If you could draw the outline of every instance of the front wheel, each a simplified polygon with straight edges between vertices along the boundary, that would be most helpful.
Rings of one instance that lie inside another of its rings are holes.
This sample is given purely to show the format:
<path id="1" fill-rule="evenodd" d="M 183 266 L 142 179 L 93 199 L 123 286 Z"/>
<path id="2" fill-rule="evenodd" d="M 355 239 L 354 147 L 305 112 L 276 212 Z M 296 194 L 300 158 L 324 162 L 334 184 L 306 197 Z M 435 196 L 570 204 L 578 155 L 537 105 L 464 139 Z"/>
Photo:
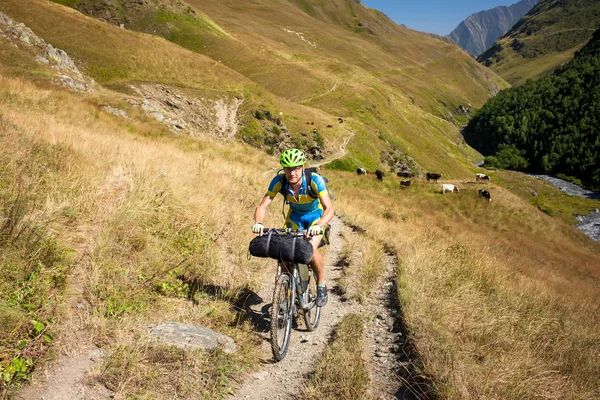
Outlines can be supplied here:
<path id="1" fill-rule="evenodd" d="M 303 314 L 305 325 L 308 331 L 314 331 L 318 327 L 320 320 L 321 307 L 317 307 L 315 303 L 317 295 L 317 278 L 316 274 L 313 270 L 310 277 L 309 275 L 309 283 L 307 288 L 303 296 L 305 296 L 304 300 L 307 304 L 313 301 L 313 307 L 307 310 L 303 310 Z"/>
<path id="2" fill-rule="evenodd" d="M 289 346 L 291 331 L 293 316 L 293 311 L 292 294 L 289 275 L 285 274 L 281 274 L 277 278 L 273 296 L 273 301 L 271 311 L 271 346 L 274 358 L 278 361 L 282 360 L 285 356 Z"/>

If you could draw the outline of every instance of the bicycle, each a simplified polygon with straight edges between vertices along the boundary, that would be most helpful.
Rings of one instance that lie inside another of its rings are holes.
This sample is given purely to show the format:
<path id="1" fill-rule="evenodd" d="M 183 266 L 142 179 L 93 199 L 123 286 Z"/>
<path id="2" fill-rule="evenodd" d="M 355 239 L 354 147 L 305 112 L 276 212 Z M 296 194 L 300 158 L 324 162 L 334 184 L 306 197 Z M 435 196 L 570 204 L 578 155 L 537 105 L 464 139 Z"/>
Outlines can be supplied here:
<path id="1" fill-rule="evenodd" d="M 301 313 L 307 330 L 312 332 L 317 328 L 320 320 L 321 307 L 316 306 L 317 288 L 317 277 L 310 265 L 290 262 L 288 264 L 287 271 L 283 273 L 284 267 L 282 262 L 278 261 L 271 313 L 271 347 L 275 360 L 280 361 L 286 356 L 289 346 L 292 324 L 293 320 Z M 305 231 L 300 230 L 265 228 L 265 232 L 271 230 L 297 236 L 305 236 Z"/>

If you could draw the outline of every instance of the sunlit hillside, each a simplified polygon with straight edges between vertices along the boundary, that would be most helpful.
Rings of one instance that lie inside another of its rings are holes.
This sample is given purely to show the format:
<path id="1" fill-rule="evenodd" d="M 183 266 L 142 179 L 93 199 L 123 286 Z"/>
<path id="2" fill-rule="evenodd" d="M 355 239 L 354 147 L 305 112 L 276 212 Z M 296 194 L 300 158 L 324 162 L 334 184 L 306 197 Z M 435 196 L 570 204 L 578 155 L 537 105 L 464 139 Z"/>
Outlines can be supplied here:
<path id="1" fill-rule="evenodd" d="M 195 12 L 191 16 L 178 9 L 123 10 L 130 23 L 123 26 L 164 37 L 192 51 L 186 52 L 180 47 L 164 48 L 166 42 L 153 38 L 142 44 L 140 35 L 107 23 L 99 23 L 59 5 L 31 0 L 27 2 L 8 0 L 1 7 L 9 16 L 24 23 L 55 46 L 65 50 L 76 60 L 85 60 L 84 70 L 100 84 L 126 91 L 128 83 L 142 81 L 188 87 L 236 96 L 244 99 L 239 117 L 242 123 L 239 135 L 246 142 L 272 151 L 278 150 L 272 130 L 253 117 L 255 111 L 269 110 L 273 115 L 283 112 L 283 121 L 294 144 L 310 149 L 310 137 L 314 128 L 324 137 L 325 147 L 317 153 L 333 154 L 351 129 L 358 136 L 348 145 L 347 165 L 359 164 L 374 170 L 385 164 L 397 169 L 405 165 L 407 156 L 415 160 L 418 172 L 435 169 L 454 176 L 467 173 L 470 164 L 462 161 L 477 156 L 464 146 L 458 128 L 469 118 L 458 106 L 480 106 L 504 85 L 503 81 L 468 57 L 457 47 L 435 38 L 397 26 L 384 16 L 353 1 L 332 2 L 324 10 L 305 1 L 303 8 L 284 1 L 274 4 L 259 1 L 247 2 L 188 2 Z M 326 15 L 336 15 L 336 3 L 341 10 L 339 19 L 330 22 Z M 337 117 L 349 119 L 346 125 L 338 124 Z M 212 78 L 202 79 L 206 73 Z"/>
<path id="2" fill-rule="evenodd" d="M 56 383 L 56 374 L 74 371 L 74 356 L 83 356 L 90 366 L 79 371 L 86 393 L 117 399 L 223 398 L 235 393 L 248 374 L 267 368 L 260 355 L 262 338 L 246 306 L 246 299 L 273 284 L 274 261 L 247 257 L 254 211 L 278 165 L 279 145 L 299 145 L 310 151 L 316 141 L 336 200 L 336 212 L 348 233 L 339 237 L 343 255 L 329 266 L 344 274 L 331 297 L 341 290 L 360 315 L 351 315 L 334 331 L 313 331 L 326 350 L 315 364 L 328 383 L 309 387 L 300 376 L 289 375 L 309 398 L 335 398 L 336 393 L 352 393 L 352 398 L 371 398 L 374 378 L 369 376 L 369 361 L 355 355 L 366 346 L 366 327 L 379 319 L 365 311 L 363 302 L 372 296 L 384 257 L 394 259 L 392 292 L 404 330 L 403 349 L 410 357 L 408 388 L 440 399 L 599 398 L 599 348 L 600 246 L 573 227 L 575 214 L 590 214 L 600 203 L 568 196 L 524 175 L 490 170 L 491 182 L 475 183 L 472 162 L 479 155 L 463 142 L 457 126 L 470 117 L 455 110 L 458 105 L 478 107 L 504 82 L 455 47 L 432 37 L 401 28 L 357 2 L 268 1 L 191 1 L 168 8 L 169 13 L 125 17 L 131 10 L 117 8 L 119 18 L 102 21 L 55 2 L 32 0 L 2 0 L 0 11 L 16 21 L 10 32 L 0 19 L 0 164 L 0 398 L 41 398 L 44 383 Z M 233 338 L 238 351 L 180 349 L 150 338 L 148 328 L 165 321 L 198 324 Z M 356 166 L 397 170 L 400 161 L 418 173 L 434 169 L 445 174 L 437 184 L 415 176 L 409 189 L 400 189 L 398 177 L 387 174 L 382 183 L 370 175 L 357 176 Z M 62 69 L 18 23 L 73 58 L 87 86 L 71 85 L 77 74 Z M 277 226 L 282 223 L 280 197 L 270 209 L 265 225 Z M 456 184 L 461 192 L 441 194 L 441 182 Z M 481 187 L 493 194 L 491 202 L 477 196 Z M 118 27 L 135 23 L 142 32 Z M 87 355 L 91 351 L 101 352 L 93 363 Z M 349 374 L 351 362 L 361 376 Z M 72 7 L 85 2 L 65 0 Z M 324 319 L 338 311 L 328 308 Z"/>
<path id="3" fill-rule="evenodd" d="M 562 64 L 572 59 L 575 52 L 586 44 L 600 23 L 600 3 L 594 0 L 542 0 L 506 34 L 502 37 L 489 49 L 478 57 L 479 61 L 493 70 L 513 85 L 523 84 L 527 79 L 535 79 L 549 73 Z"/>

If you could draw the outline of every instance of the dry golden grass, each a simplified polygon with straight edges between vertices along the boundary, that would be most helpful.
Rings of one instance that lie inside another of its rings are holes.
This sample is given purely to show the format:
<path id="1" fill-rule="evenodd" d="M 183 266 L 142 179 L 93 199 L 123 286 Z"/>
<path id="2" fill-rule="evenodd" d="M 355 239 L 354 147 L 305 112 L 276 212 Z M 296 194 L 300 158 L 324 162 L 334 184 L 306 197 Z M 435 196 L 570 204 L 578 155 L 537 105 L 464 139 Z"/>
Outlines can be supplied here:
<path id="1" fill-rule="evenodd" d="M 475 187 L 462 187 L 459 194 L 441 195 L 439 186 L 418 181 L 408 190 L 401 191 L 391 180 L 382 183 L 348 174 L 330 176 L 338 200 L 335 208 L 349 221 L 367 229 L 367 234 L 385 242 L 397 250 L 401 266 L 398 278 L 399 294 L 414 346 L 421 358 L 420 372 L 432 378 L 433 391 L 443 398 L 595 398 L 598 394 L 597 376 L 600 363 L 598 321 L 598 283 L 600 276 L 600 246 L 565 224 L 546 215 L 496 184 L 487 186 L 495 195 L 492 204 L 478 199 Z"/>
<path id="2" fill-rule="evenodd" d="M 373 239 L 351 231 L 345 238 L 341 256 L 342 268 L 342 276 L 339 283 L 340 288 L 346 299 L 355 299 L 362 303 L 370 296 L 376 284 L 378 279 L 385 267 L 384 251 L 381 245 Z"/>
<path id="3" fill-rule="evenodd" d="M 326 350 L 322 358 L 317 365 L 315 371 L 310 375 L 308 383 L 301 398 L 305 399 L 367 399 L 367 391 L 369 384 L 369 377 L 366 363 L 363 358 L 364 321 L 360 315 L 348 313 L 336 327 L 335 334 L 332 342 Z"/>
<path id="4" fill-rule="evenodd" d="M 239 372 L 245 366 L 256 362 L 254 337 L 240 317 L 234 303 L 242 288 L 258 288 L 268 271 L 256 260 L 248 260 L 246 252 L 253 209 L 265 189 L 260 171 L 250 166 L 259 155 L 233 144 L 225 146 L 217 143 L 176 139 L 153 138 L 142 135 L 157 127 L 128 121 L 127 126 L 119 119 L 99 111 L 92 103 L 70 95 L 41 90 L 23 81 L 0 77 L 0 114 L 5 125 L 14 127 L 7 137 L 16 142 L 9 158 L 16 166 L 28 161 L 21 141 L 35 140 L 39 148 L 64 149 L 64 166 L 54 174 L 44 176 L 46 186 L 39 188 L 44 200 L 43 205 L 25 218 L 41 221 L 54 218 L 68 208 L 70 217 L 53 223 L 51 236 L 58 239 L 61 246 L 75 252 L 76 273 L 67 277 L 68 291 L 61 297 L 87 301 L 92 310 L 84 326 L 50 326 L 51 331 L 59 337 L 77 332 L 82 343 L 94 343 L 103 347 L 116 361 L 127 355 L 132 358 L 124 363 L 110 364 L 101 376 L 109 382 L 132 373 L 132 383 L 145 374 L 143 365 L 156 349 L 138 343 L 139 338 L 146 336 L 146 325 L 172 319 L 200 323 L 233 336 L 242 347 L 238 356 L 191 354 L 185 357 L 198 368 L 192 371 L 199 380 L 190 390 L 207 391 L 209 398 L 229 387 L 216 382 Z M 146 396 L 153 389 L 133 383 L 129 385 L 110 387 L 124 396 Z M 68 307 L 60 306 L 53 315 L 43 314 L 44 322 L 64 313 L 66 322 L 76 325 L 76 320 L 68 318 Z M 170 398 L 181 383 L 173 381 L 171 386 L 163 387 L 159 398 Z M 192 298 L 200 304 L 195 308 L 188 298 Z M 127 129 L 141 133 L 132 135 Z"/>

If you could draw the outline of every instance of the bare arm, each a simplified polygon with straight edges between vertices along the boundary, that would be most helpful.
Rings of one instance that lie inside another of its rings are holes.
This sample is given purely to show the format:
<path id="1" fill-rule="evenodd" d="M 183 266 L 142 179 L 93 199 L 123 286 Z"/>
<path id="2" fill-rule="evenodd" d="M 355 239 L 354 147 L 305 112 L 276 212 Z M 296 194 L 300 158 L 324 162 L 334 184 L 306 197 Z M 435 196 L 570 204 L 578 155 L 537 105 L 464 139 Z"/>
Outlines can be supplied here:
<path id="1" fill-rule="evenodd" d="M 327 225 L 334 217 L 334 210 L 333 203 L 328 193 L 324 193 L 319 199 L 323 208 L 323 214 L 319 220 L 315 223 L 321 226 Z"/>
<path id="2" fill-rule="evenodd" d="M 267 209 L 273 200 L 273 198 L 268 195 L 265 195 L 257 207 L 255 211 L 255 217 L 254 215 L 255 223 L 262 223 L 265 217 Z"/>

